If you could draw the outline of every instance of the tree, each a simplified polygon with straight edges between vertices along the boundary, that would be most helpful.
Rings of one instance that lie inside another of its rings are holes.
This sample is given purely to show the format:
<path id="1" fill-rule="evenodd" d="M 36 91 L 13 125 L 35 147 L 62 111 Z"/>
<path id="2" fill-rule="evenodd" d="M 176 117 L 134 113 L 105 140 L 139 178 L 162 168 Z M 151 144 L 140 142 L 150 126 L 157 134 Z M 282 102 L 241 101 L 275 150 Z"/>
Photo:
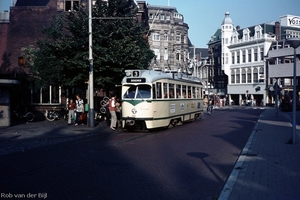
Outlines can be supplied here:
<path id="1" fill-rule="evenodd" d="M 148 67 L 154 54 L 142 37 L 146 30 L 142 23 L 138 23 L 136 15 L 137 9 L 133 0 L 109 0 L 108 2 L 98 1 L 93 8 L 93 20 L 92 24 L 93 34 L 92 48 L 93 52 L 94 75 L 95 85 L 99 87 L 107 88 L 120 83 L 126 69 L 144 69 Z M 74 86 L 83 85 L 88 79 L 89 72 L 88 47 L 88 16 L 83 8 L 80 8 L 78 12 L 67 13 L 66 15 L 54 16 L 51 24 L 42 31 L 46 34 L 45 39 L 39 40 L 37 43 L 39 47 L 35 54 L 33 63 L 31 70 L 40 76 L 42 80 L 48 83 L 55 83 L 64 86 Z"/>

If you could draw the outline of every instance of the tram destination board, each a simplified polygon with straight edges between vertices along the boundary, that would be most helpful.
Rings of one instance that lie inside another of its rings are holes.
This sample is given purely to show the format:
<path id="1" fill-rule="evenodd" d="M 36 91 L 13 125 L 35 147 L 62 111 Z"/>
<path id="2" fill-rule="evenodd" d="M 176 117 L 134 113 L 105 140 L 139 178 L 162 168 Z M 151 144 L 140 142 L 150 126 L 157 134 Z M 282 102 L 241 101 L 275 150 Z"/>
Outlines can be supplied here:
<path id="1" fill-rule="evenodd" d="M 146 81 L 146 79 L 144 78 L 127 78 L 127 83 L 145 83 Z"/>

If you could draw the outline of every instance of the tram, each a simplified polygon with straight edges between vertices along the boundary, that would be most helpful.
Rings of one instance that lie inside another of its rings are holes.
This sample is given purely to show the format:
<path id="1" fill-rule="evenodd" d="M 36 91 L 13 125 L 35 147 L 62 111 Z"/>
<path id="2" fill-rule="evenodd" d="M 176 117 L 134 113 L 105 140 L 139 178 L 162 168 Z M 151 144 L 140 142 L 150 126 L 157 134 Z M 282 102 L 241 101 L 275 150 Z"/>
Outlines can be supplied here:
<path id="1" fill-rule="evenodd" d="M 122 81 L 122 88 L 121 93 L 122 97 L 122 124 L 123 128 L 131 131 L 136 130 L 147 130 L 156 128 L 180 125 L 185 122 L 197 119 L 203 114 L 203 86 L 199 79 L 190 76 L 179 72 L 166 72 L 151 70 L 126 70 L 125 73 L 126 74 Z"/>

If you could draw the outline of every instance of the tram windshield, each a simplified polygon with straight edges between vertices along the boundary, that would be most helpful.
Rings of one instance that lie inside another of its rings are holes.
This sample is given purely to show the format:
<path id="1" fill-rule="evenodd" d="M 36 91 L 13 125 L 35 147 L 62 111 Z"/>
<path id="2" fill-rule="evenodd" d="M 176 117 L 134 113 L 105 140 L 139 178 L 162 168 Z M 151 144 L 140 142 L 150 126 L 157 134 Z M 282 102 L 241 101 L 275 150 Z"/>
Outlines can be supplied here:
<path id="1" fill-rule="evenodd" d="M 131 85 L 133 86 L 129 86 L 129 87 L 125 93 L 124 92 L 123 98 L 130 98 L 134 99 L 132 98 L 138 99 L 151 98 L 151 86 L 147 85 L 141 85 L 135 86 L 137 85 Z"/>

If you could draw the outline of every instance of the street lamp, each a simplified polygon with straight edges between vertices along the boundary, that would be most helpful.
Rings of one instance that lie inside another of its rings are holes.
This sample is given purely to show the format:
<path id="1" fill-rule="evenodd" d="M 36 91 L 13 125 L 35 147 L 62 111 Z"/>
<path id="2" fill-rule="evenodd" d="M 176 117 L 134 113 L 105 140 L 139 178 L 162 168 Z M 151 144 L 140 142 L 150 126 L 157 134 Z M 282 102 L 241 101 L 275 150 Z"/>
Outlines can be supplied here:
<path id="1" fill-rule="evenodd" d="M 93 81 L 94 83 L 93 76 L 93 64 L 92 45 L 92 0 L 89 0 L 88 6 L 89 6 L 88 24 L 89 30 L 89 60 L 90 64 L 89 73 L 89 119 L 89 125 L 90 127 L 94 127 L 94 86 Z"/>
<path id="2" fill-rule="evenodd" d="M 293 48 L 294 48 L 294 59 L 293 76 L 293 122 L 292 126 L 293 128 L 292 143 L 295 144 L 296 126 L 296 74 L 296 50 L 300 45 L 300 39 L 298 38 L 288 38 L 286 42 Z"/>

